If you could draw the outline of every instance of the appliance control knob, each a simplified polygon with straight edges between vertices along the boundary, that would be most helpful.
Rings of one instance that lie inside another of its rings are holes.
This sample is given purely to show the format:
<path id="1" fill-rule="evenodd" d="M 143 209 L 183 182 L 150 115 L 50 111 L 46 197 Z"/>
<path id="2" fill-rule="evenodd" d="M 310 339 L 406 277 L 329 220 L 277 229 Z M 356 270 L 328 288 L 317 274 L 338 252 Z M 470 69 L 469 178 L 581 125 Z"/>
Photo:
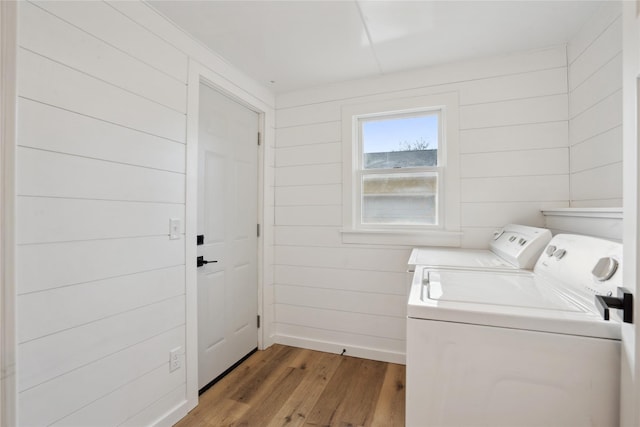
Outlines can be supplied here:
<path id="1" fill-rule="evenodd" d="M 524 246 L 527 242 L 527 240 L 522 238 L 519 240 L 519 244 L 522 246 Z"/>
<path id="2" fill-rule="evenodd" d="M 516 236 L 511 236 L 509 239 L 510 242 L 512 242 L 516 240 Z"/>
<path id="3" fill-rule="evenodd" d="M 598 260 L 598 261 L 592 270 L 592 274 L 596 280 L 601 282 L 605 281 L 609 279 L 614 275 L 617 270 L 618 266 L 618 262 L 616 259 L 609 257 L 605 257 Z"/>
<path id="4" fill-rule="evenodd" d="M 546 248 L 545 253 L 548 257 L 550 257 L 553 255 L 557 248 L 553 245 L 550 245 Z"/>
<path id="5" fill-rule="evenodd" d="M 503 234 L 504 233 L 504 229 L 498 229 L 494 231 L 493 236 L 493 240 L 498 240 Z"/>
<path id="6" fill-rule="evenodd" d="M 566 254 L 566 250 L 562 249 L 557 249 L 559 250 L 555 251 L 553 255 L 558 259 L 562 259 Z"/>

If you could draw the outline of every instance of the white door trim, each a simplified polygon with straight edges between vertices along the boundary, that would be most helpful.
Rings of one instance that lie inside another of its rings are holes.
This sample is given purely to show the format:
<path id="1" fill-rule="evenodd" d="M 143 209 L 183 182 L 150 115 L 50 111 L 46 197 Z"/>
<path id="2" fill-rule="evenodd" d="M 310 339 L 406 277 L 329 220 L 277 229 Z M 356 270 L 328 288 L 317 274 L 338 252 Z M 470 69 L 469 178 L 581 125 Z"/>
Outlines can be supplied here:
<path id="1" fill-rule="evenodd" d="M 16 105 L 17 99 L 16 76 L 17 22 L 17 1 L 1 1 L 0 6 L 0 152 L 0 202 L 2 206 L 0 213 L 0 302 L 0 366 L 1 370 L 0 393 L 0 426 L 17 426 L 16 411 L 16 339 L 16 324 L 15 307 L 16 303 L 15 282 L 15 241 L 14 237 L 15 197 Z"/>
<path id="2" fill-rule="evenodd" d="M 623 190 L 623 284 L 634 292 L 634 323 L 622 325 L 621 396 L 621 409 L 620 426 L 638 426 L 640 422 L 640 409 L 638 405 L 640 398 L 640 330 L 639 326 L 640 310 L 638 297 L 640 296 L 638 281 L 640 277 L 640 189 L 638 185 L 640 161 L 640 152 L 638 148 L 639 133 L 638 102 L 640 83 L 640 0 L 622 2 L 623 12 Z"/>
<path id="3" fill-rule="evenodd" d="M 190 58 L 189 65 L 187 114 L 186 179 L 185 245 L 186 267 L 186 365 L 187 411 L 198 405 L 198 357 L 197 308 L 196 236 L 197 232 L 197 191 L 199 88 L 201 83 L 219 91 L 259 114 L 259 130 L 265 136 L 266 123 L 273 120 L 273 109 L 233 84 L 223 77 L 203 66 Z M 266 325 L 270 316 L 265 316 L 264 304 L 265 262 L 265 234 L 261 232 L 258 242 L 258 314 L 264 320 L 258 332 L 258 348 L 263 349 L 269 345 L 271 340 Z M 264 205 L 265 185 L 265 143 L 258 148 L 258 216 L 261 224 L 267 224 Z"/>

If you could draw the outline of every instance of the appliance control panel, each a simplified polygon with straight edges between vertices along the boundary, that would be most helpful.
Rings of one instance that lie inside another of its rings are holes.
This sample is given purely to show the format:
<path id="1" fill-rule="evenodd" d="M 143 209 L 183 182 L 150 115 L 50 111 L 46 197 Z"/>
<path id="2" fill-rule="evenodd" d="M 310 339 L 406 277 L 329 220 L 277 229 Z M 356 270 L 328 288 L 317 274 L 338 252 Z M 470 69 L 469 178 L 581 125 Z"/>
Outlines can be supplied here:
<path id="1" fill-rule="evenodd" d="M 547 229 L 514 224 L 509 224 L 502 228 L 495 231 L 490 246 L 491 251 L 515 266 L 522 269 L 532 269 L 540 255 L 552 238 L 551 232 Z"/>
<path id="2" fill-rule="evenodd" d="M 562 282 L 578 291 L 589 294 L 609 296 L 616 295 L 618 286 L 622 286 L 622 243 L 615 242 L 588 236 L 567 234 L 557 234 L 549 243 L 537 262 L 534 270 L 536 274 L 540 274 Z"/>

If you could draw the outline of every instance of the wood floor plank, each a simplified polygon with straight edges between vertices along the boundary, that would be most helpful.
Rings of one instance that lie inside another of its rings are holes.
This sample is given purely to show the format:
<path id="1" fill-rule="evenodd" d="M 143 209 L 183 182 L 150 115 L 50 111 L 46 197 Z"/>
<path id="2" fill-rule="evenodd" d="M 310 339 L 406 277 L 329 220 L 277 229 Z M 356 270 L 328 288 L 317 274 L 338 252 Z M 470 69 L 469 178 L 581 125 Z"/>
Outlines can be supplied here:
<path id="1" fill-rule="evenodd" d="M 200 396 L 198 405 L 187 416 L 177 423 L 175 427 L 192 427 L 206 425 L 202 423 L 211 412 L 216 412 L 230 410 L 227 406 L 221 408 L 221 405 L 229 405 L 223 401 L 242 385 L 248 382 L 248 377 L 252 376 L 256 370 L 265 365 L 271 358 L 280 353 L 286 351 L 286 346 L 274 345 L 263 351 L 258 351 L 251 356 L 239 366 L 223 378 L 206 392 Z"/>
<path id="2" fill-rule="evenodd" d="M 292 347 L 283 346 L 281 350 L 275 352 L 264 364 L 246 377 L 246 381 L 241 384 L 238 388 L 229 398 L 236 401 L 252 405 L 271 392 L 277 384 L 277 380 L 283 371 L 287 369 L 289 364 L 297 355 L 297 351 Z"/>
<path id="3" fill-rule="evenodd" d="M 204 418 L 204 422 L 203 426 L 212 427 L 232 426 L 237 425 L 238 420 L 250 409 L 249 405 L 229 399 L 225 399 L 218 405 L 216 405 L 216 409 L 208 412 Z"/>
<path id="4" fill-rule="evenodd" d="M 341 364 L 322 394 L 318 402 L 313 409 L 305 425 L 314 426 L 340 425 L 367 426 L 371 424 L 374 408 L 379 396 L 381 386 L 385 375 L 387 363 L 349 357 L 343 357 Z"/>
<path id="5" fill-rule="evenodd" d="M 406 370 L 404 365 L 392 364 L 388 364 L 386 374 L 383 382 L 378 400 L 375 407 L 375 411 L 373 416 L 372 427 L 403 427 L 405 424 L 405 397 L 406 387 L 405 389 Z"/>
<path id="6" fill-rule="evenodd" d="M 304 350 L 296 360 L 296 367 L 306 372 L 305 376 L 301 382 L 288 399 L 267 425 L 267 427 L 296 427 L 304 425 L 308 415 L 316 404 L 326 386 L 336 371 L 341 362 L 341 356 L 335 354 L 315 352 L 308 350 Z"/>
<path id="7" fill-rule="evenodd" d="M 404 366 L 273 344 L 269 349 L 255 353 L 201 396 L 198 406 L 175 426 L 182 427 L 247 426 L 264 427 L 336 426 L 391 427 L 404 425 L 405 373 Z"/>
<path id="8" fill-rule="evenodd" d="M 370 426 L 383 382 L 388 364 L 383 362 L 361 359 L 361 367 L 355 383 L 348 386 L 349 391 L 346 398 L 342 403 L 335 415 L 336 419 L 341 423 L 347 426 Z"/>
<path id="9" fill-rule="evenodd" d="M 260 425 L 264 426 L 268 420 L 272 419 L 298 386 L 307 372 L 301 369 L 288 367 L 283 374 L 279 376 L 275 382 L 277 386 L 270 389 L 265 398 L 261 400 L 259 405 L 255 405 L 238 421 L 237 425 L 242 426 L 256 426 Z"/>

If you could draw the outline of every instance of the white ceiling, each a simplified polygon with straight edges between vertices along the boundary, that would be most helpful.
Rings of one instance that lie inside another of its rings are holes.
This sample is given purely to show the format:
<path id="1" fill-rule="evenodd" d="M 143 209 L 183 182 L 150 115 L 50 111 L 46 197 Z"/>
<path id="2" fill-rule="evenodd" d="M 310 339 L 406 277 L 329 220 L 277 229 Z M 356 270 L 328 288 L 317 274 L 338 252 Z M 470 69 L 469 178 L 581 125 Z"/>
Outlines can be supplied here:
<path id="1" fill-rule="evenodd" d="M 282 92 L 334 82 L 389 73 L 489 55 L 501 54 L 565 43 L 576 33 L 602 2 L 598 1 L 478 1 L 189 1 L 151 0 L 147 2 L 243 72 L 278 92 Z"/>

